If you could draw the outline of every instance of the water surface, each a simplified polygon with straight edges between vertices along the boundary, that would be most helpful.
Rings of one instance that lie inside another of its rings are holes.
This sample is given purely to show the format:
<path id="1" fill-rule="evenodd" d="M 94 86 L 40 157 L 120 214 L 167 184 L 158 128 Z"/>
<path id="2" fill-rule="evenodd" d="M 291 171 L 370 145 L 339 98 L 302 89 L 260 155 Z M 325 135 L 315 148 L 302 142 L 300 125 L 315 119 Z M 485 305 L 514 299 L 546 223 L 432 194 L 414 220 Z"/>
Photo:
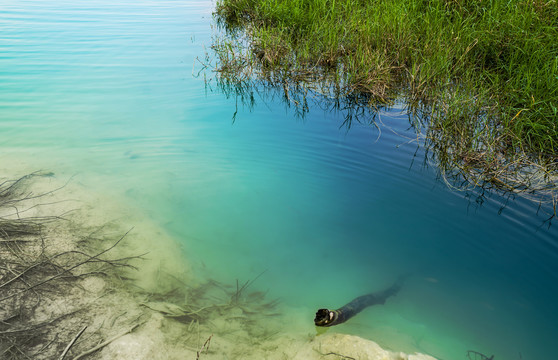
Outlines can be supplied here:
<path id="1" fill-rule="evenodd" d="M 317 307 L 337 307 L 361 294 L 388 286 L 400 273 L 413 273 L 398 297 L 384 306 L 370 309 L 332 331 L 357 334 L 396 350 L 425 352 L 443 359 L 465 359 L 468 348 L 495 355 L 495 360 L 548 358 L 557 352 L 558 321 L 557 294 L 558 255 L 556 226 L 542 226 L 546 216 L 537 213 L 537 205 L 521 199 L 510 200 L 502 211 L 503 199 L 493 195 L 480 206 L 465 193 L 452 191 L 438 178 L 435 167 L 423 165 L 424 153 L 417 145 L 402 107 L 381 112 L 381 136 L 375 126 L 355 124 L 349 131 L 340 127 L 344 114 L 324 111 L 315 105 L 303 121 L 276 99 L 261 97 L 252 110 L 241 107 L 233 123 L 236 101 L 223 95 L 215 86 L 207 88 L 203 76 L 194 76 L 211 43 L 213 2 L 205 1 L 7 1 L 0 6 L 0 146 L 3 169 L 23 163 L 29 170 L 46 169 L 64 178 L 75 174 L 94 191 L 123 193 L 128 202 L 149 215 L 183 245 L 184 259 L 224 282 L 253 278 L 265 270 L 255 285 L 287 304 L 307 311 L 309 324 Z"/>

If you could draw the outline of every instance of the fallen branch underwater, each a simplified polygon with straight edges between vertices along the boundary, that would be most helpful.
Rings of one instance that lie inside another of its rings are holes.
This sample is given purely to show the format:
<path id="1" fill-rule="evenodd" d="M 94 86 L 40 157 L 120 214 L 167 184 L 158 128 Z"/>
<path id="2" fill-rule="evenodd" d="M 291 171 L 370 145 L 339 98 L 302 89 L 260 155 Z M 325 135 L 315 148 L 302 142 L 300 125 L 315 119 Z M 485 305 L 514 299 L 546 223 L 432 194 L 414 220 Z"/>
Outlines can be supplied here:
<path id="1" fill-rule="evenodd" d="M 59 359 L 59 360 L 63 360 L 70 349 L 87 328 L 89 326 L 85 326 L 83 329 L 78 332 L 78 333 L 71 341 L 65 349 L 63 353 L 61 355 Z"/>
<path id="2" fill-rule="evenodd" d="M 135 259 L 142 259 L 143 255 L 109 259 L 104 256 L 119 245 L 133 228 L 127 231 L 110 245 L 92 253 L 76 249 L 57 249 L 55 242 L 49 243 L 50 239 L 55 239 L 62 228 L 55 227 L 60 220 L 69 220 L 60 215 L 39 215 L 51 211 L 48 207 L 65 201 L 41 202 L 47 195 L 51 195 L 65 187 L 67 183 L 53 190 L 34 194 L 27 189 L 32 186 L 31 181 L 47 176 L 53 176 L 49 173 L 36 172 L 13 180 L 6 180 L 0 183 L 0 294 L 0 359 L 46 359 L 57 358 L 62 360 L 70 356 L 73 351 L 81 351 L 77 358 L 86 356 L 105 346 L 119 337 L 131 332 L 141 324 L 136 324 L 118 336 L 105 341 L 86 351 L 82 350 L 92 341 L 78 341 L 89 325 L 82 325 L 91 321 L 87 303 L 73 302 L 70 310 L 63 313 L 52 310 L 53 304 L 60 304 L 75 296 L 76 291 L 85 291 L 80 284 L 80 280 L 89 277 L 109 277 L 115 274 L 115 269 L 125 267 L 135 269 L 128 261 Z M 98 248 L 100 239 L 78 237 L 80 243 L 87 243 Z M 73 227 L 70 233 L 63 236 L 75 235 Z M 57 311 L 68 306 L 56 306 Z M 99 338 L 98 330 L 92 334 Z"/>
<path id="3" fill-rule="evenodd" d="M 206 340 L 202 346 L 198 352 L 197 350 L 196 360 L 199 360 L 200 356 L 203 352 L 205 350 L 206 354 L 209 350 L 210 342 L 213 336 L 214 335 L 210 335 L 208 339 Z"/>
<path id="4" fill-rule="evenodd" d="M 73 358 L 73 360 L 77 360 L 81 358 L 91 354 L 99 350 L 108 345 L 119 338 L 129 333 L 130 333 L 136 328 L 142 324 L 136 324 L 124 332 L 121 333 L 111 338 L 92 348 L 86 351 L 85 351 Z"/>
<path id="5" fill-rule="evenodd" d="M 3 298 L 0 298 L 0 302 L 7 300 L 14 297 L 59 278 L 84 265 L 93 262 L 101 262 L 116 266 L 127 266 L 132 267 L 131 265 L 118 263 L 122 259 L 110 260 L 104 260 L 99 258 L 99 257 L 112 249 L 120 243 L 131 230 L 128 230 L 118 241 L 108 248 L 94 255 L 87 255 L 83 253 L 75 251 L 70 251 L 59 253 L 48 259 L 50 261 L 60 256 L 75 253 L 86 255 L 88 259 L 77 263 L 67 268 L 62 267 L 62 271 L 51 277 L 42 280 L 32 285 L 28 285 L 25 289 L 17 293 L 14 293 Z M 47 261 L 42 263 L 34 264 L 29 267 L 12 279 L 5 283 L 0 285 L 0 289 L 18 278 L 31 269 L 38 266 L 47 264 Z M 140 256 L 130 258 L 140 258 Z"/>

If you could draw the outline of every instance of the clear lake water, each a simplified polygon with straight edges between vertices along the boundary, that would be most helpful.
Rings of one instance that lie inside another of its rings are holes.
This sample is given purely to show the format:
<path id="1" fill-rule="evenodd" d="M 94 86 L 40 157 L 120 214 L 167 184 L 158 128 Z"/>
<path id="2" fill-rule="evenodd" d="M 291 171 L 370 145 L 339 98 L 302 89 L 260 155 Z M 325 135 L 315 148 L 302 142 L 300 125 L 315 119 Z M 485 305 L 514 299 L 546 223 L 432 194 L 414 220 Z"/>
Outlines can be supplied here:
<path id="1" fill-rule="evenodd" d="M 467 350 L 475 350 L 500 360 L 537 360 L 554 358 L 558 352 L 558 227 L 544 222 L 547 217 L 536 204 L 522 198 L 508 199 L 490 193 L 481 205 L 474 195 L 450 189 L 438 176 L 435 165 L 424 165 L 424 155 L 402 105 L 380 111 L 377 126 L 355 123 L 349 130 L 343 126 L 344 112 L 327 111 L 311 103 L 309 115 L 301 119 L 277 97 L 260 95 L 251 109 L 220 92 L 214 81 L 206 84 L 212 69 L 196 77 L 216 30 L 212 16 L 215 4 L 211 1 L 83 0 L 71 1 L 5 0 L 0 3 L 0 156 L 4 169 L 24 160 L 31 171 L 45 169 L 61 176 L 86 178 L 93 191 L 111 188 L 148 215 L 182 245 L 185 261 L 208 270 L 213 277 L 225 282 L 252 278 L 265 271 L 254 285 L 296 309 L 307 309 L 309 324 L 319 307 L 339 307 L 357 296 L 389 286 L 400 274 L 411 274 L 398 296 L 384 305 L 367 309 L 334 331 L 359 335 L 394 350 L 420 351 L 445 360 L 466 360 Z"/>

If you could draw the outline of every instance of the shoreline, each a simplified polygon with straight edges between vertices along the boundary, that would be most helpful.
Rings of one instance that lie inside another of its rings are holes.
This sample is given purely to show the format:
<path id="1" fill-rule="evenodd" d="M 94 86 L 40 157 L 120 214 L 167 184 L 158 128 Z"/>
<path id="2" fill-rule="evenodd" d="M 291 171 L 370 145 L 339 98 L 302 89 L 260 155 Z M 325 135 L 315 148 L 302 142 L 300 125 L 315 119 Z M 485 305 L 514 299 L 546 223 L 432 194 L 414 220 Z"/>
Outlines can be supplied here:
<path id="1" fill-rule="evenodd" d="M 363 4 L 348 0 L 332 2 L 319 1 L 309 4 L 294 0 L 271 2 L 265 0 L 217 1 L 214 17 L 219 29 L 214 36 L 212 51 L 213 58 L 208 65 L 216 73 L 218 86 L 229 96 L 233 96 L 250 106 L 250 94 L 261 87 L 283 99 L 286 107 L 292 107 L 304 118 L 314 94 L 322 94 L 319 99 L 332 109 L 349 109 L 349 114 L 373 112 L 403 101 L 409 113 L 409 125 L 414 129 L 442 176 L 452 188 L 466 183 L 465 188 L 494 188 L 502 192 L 530 197 L 533 192 L 539 193 L 534 200 L 555 203 L 558 185 L 557 166 L 554 156 L 557 136 L 556 80 L 546 74 L 555 71 L 555 48 L 551 45 L 555 28 L 548 27 L 558 13 L 556 4 L 539 5 L 522 2 L 495 2 L 488 5 L 435 2 L 430 3 L 404 2 Z M 370 116 L 352 119 L 348 114 L 343 125 L 350 129 L 351 122 L 369 121 Z M 536 60 L 526 55 L 531 47 L 537 54 Z"/>
<path id="2" fill-rule="evenodd" d="M 314 326 L 295 309 L 285 308 L 276 300 L 268 299 L 265 293 L 250 288 L 253 278 L 239 288 L 210 279 L 196 277 L 188 266 L 176 242 L 148 219 L 108 198 L 92 193 L 75 181 L 61 182 L 51 173 L 32 175 L 23 193 L 35 193 L 33 198 L 18 204 L 20 212 L 36 220 L 54 215 L 55 220 L 44 224 L 41 237 L 46 245 L 42 250 L 51 259 L 62 259 L 62 254 L 73 254 L 66 263 L 58 262 L 65 276 L 63 282 L 47 281 L 48 289 L 38 285 L 33 289 L 42 296 L 33 311 L 10 324 L 5 331 L 25 327 L 37 336 L 41 323 L 53 326 L 40 334 L 38 343 L 31 347 L 15 345 L 18 350 L 35 352 L 34 358 L 51 358 L 64 352 L 64 358 L 122 359 L 222 359 L 224 354 L 236 359 L 331 359 L 335 355 L 342 358 L 432 360 L 430 356 L 384 350 L 373 341 L 332 331 L 316 337 Z M 88 254 L 90 261 L 78 265 L 83 254 Z M 27 284 L 44 281 L 36 277 L 29 277 Z M 19 303 L 26 306 L 31 299 L 21 298 Z M 21 242 L 22 246 L 34 246 L 32 242 Z M 111 217 L 119 213 L 117 221 Z"/>

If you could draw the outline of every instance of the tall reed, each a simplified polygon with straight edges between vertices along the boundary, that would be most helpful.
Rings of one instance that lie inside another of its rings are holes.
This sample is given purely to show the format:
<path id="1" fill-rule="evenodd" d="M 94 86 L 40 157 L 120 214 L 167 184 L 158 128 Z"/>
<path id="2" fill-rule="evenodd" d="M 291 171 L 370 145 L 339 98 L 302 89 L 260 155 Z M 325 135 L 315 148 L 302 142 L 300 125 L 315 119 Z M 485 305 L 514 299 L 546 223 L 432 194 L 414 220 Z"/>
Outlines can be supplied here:
<path id="1" fill-rule="evenodd" d="M 542 167 L 547 174 L 554 175 L 558 167 L 556 155 L 558 148 L 558 5 L 556 0 L 319 0 L 218 0 L 215 17 L 233 36 L 225 43 L 239 47 L 235 56 L 243 58 L 243 69 L 250 68 L 250 76 L 256 75 L 287 87 L 303 82 L 312 86 L 324 83 L 338 95 L 367 94 L 371 105 L 388 103 L 403 98 L 426 130 L 426 137 L 436 142 L 437 147 L 445 150 L 439 159 L 462 168 L 481 165 L 501 167 L 522 157 L 524 163 Z M 215 46 L 220 57 L 229 52 L 223 47 Z"/>

